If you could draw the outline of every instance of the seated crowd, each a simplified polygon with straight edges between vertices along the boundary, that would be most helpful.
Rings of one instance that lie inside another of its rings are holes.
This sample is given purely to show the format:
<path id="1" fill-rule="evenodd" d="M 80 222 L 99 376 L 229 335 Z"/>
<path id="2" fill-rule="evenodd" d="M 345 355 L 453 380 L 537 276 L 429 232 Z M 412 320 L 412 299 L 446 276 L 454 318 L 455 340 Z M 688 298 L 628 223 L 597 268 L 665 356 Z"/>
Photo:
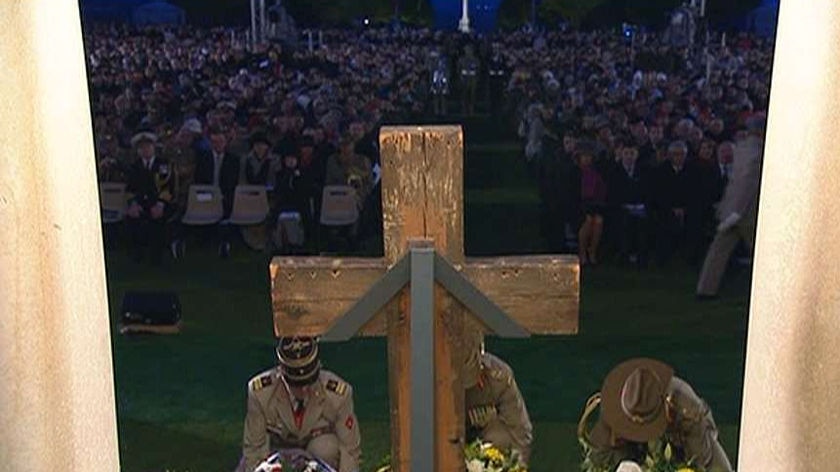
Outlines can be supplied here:
<path id="1" fill-rule="evenodd" d="M 554 251 L 568 250 L 575 241 L 582 264 L 597 264 L 601 239 L 609 240 L 622 261 L 645 264 L 651 259 L 663 264 L 679 251 L 690 264 L 700 265 L 717 226 L 715 209 L 732 174 L 735 147 L 746 137 L 749 117 L 767 114 L 772 43 L 741 34 L 728 47 L 722 44 L 709 49 L 709 61 L 693 57 L 688 50 L 670 47 L 662 36 L 646 35 L 631 46 L 616 34 L 569 32 L 546 34 L 540 48 L 524 45 L 514 53 L 516 60 L 530 65 L 516 66 L 508 91 L 520 116 L 519 133 L 525 143 L 525 157 L 537 177 L 540 189 L 543 234 Z"/>
<path id="2" fill-rule="evenodd" d="M 86 30 L 95 144 L 101 182 L 126 182 L 130 201 L 126 215 L 134 254 L 139 258 L 147 245 L 158 259 L 168 246 L 176 258 L 183 250 L 184 230 L 179 223 L 186 210 L 191 184 L 220 187 L 224 202 L 224 219 L 230 216 L 237 185 L 264 185 L 270 193 L 269 234 L 281 234 L 274 242 L 297 250 L 301 240 L 277 222 L 280 214 L 299 214 L 302 235 L 316 234 L 323 187 L 333 185 L 354 186 L 362 216 L 358 231 L 375 231 L 378 214 L 378 129 L 382 123 L 422 118 L 429 109 L 434 52 L 447 51 L 457 56 L 465 38 L 418 29 L 325 32 L 326 47 L 296 50 L 272 43 L 250 50 L 220 29 L 131 29 L 111 26 Z M 715 230 L 715 207 L 731 174 L 733 153 L 748 117 L 767 108 L 772 45 L 742 34 L 728 47 L 712 47 L 709 67 L 652 33 L 630 46 L 616 33 L 566 30 L 540 34 L 517 32 L 477 41 L 480 51 L 492 51 L 494 68 L 506 70 L 504 116 L 519 118 L 519 133 L 525 142 L 525 157 L 539 181 L 543 234 L 553 251 L 565 251 L 576 241 L 582 263 L 598 263 L 601 239 L 611 240 L 623 259 L 644 263 L 653 255 L 662 263 L 681 248 L 690 262 L 699 263 Z M 217 232 L 220 255 L 228 255 L 233 231 L 221 224 Z"/>

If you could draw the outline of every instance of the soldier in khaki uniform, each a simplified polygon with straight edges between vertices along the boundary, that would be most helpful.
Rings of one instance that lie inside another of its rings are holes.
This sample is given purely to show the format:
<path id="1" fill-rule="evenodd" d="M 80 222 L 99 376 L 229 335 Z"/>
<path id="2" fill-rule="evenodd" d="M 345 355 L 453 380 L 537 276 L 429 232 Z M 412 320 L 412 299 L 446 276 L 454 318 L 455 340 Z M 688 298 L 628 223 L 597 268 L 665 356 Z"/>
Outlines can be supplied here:
<path id="1" fill-rule="evenodd" d="M 600 400 L 600 415 L 587 439 L 592 448 L 589 458 L 596 467 L 613 468 L 623 460 L 632 460 L 641 464 L 645 456 L 647 442 L 664 437 L 673 447 L 676 461 L 690 461 L 706 472 L 733 472 L 732 467 L 726 454 L 718 440 L 718 430 L 709 407 L 685 381 L 675 376 L 672 368 L 662 362 L 650 359 L 639 358 L 627 361 L 614 368 L 605 379 L 600 393 L 591 398 L 578 431 L 581 435 L 586 417 L 592 411 L 589 406 L 598 404 L 593 399 Z"/>
<path id="2" fill-rule="evenodd" d="M 358 472 L 361 452 L 359 425 L 354 411 L 352 387 L 332 372 L 321 369 L 317 339 L 305 337 L 282 338 L 276 350 L 279 362 L 279 366 L 259 374 L 248 382 L 247 414 L 244 425 L 243 444 L 243 457 L 236 472 L 251 472 L 272 453 L 279 449 L 303 449 L 330 465 L 339 472 Z"/>
<path id="3" fill-rule="evenodd" d="M 732 179 L 728 183 L 717 211 L 720 222 L 714 239 L 708 250 L 695 292 L 699 299 L 708 299 L 717 297 L 721 281 L 732 253 L 739 241 L 743 240 L 746 244 L 749 252 L 753 253 L 756 227 L 766 121 L 764 114 L 757 114 L 747 120 L 747 136 L 736 145 Z"/>
<path id="4" fill-rule="evenodd" d="M 503 361 L 492 354 L 485 352 L 482 345 L 477 349 L 473 349 L 466 359 L 464 381 L 466 392 L 465 402 L 467 439 L 469 443 L 477 437 L 483 441 L 491 443 L 501 449 L 512 449 L 519 452 L 521 461 L 526 467 L 530 456 L 530 450 L 533 437 L 532 426 L 525 403 L 516 383 L 512 369 Z"/>

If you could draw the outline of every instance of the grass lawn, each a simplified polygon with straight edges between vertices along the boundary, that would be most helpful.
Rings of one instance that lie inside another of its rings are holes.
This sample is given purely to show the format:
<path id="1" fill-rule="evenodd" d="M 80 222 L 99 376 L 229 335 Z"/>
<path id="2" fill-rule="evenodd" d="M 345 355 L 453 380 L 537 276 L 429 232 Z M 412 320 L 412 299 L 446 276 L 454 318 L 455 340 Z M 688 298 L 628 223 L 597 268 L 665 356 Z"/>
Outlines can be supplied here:
<path id="1" fill-rule="evenodd" d="M 268 258 L 237 245 L 230 260 L 220 261 L 212 248 L 190 243 L 185 258 L 164 269 L 132 264 L 120 249 L 107 252 L 107 258 L 122 470 L 129 472 L 166 471 L 232 471 L 238 460 L 248 378 L 274 364 L 272 320 L 269 302 Z M 532 471 L 577 471 L 579 458 L 575 434 L 577 420 L 588 396 L 596 391 L 611 366 L 631 356 L 655 356 L 671 363 L 711 406 L 720 425 L 723 444 L 734 463 L 737 453 L 737 425 L 740 413 L 750 271 L 743 270 L 727 279 L 720 300 L 700 303 L 693 299 L 696 270 L 678 264 L 642 271 L 605 265 L 583 272 L 579 335 L 511 341 L 489 338 L 488 349 L 512 364 L 536 428 Z M 538 234 L 536 196 L 522 166 L 514 159 L 517 147 L 508 140 L 495 145 L 472 138 L 468 124 L 465 172 L 465 233 L 467 255 L 540 253 L 544 248 Z M 388 450 L 387 362 L 384 338 L 367 338 L 322 346 L 325 365 L 347 379 L 354 386 L 368 472 Z M 115 331 L 122 297 L 126 290 L 158 290 L 175 290 L 183 302 L 183 333 L 173 336 L 121 336 Z"/>

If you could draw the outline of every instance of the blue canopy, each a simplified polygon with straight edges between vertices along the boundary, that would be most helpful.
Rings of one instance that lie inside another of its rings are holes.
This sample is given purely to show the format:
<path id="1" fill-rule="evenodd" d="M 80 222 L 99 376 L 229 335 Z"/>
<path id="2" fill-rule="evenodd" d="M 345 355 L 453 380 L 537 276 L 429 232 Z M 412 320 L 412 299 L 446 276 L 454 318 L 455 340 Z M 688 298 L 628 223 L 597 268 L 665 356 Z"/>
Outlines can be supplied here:
<path id="1" fill-rule="evenodd" d="M 763 0 L 760 6 L 750 12 L 747 18 L 747 29 L 752 32 L 764 37 L 769 37 L 775 34 L 779 10 L 779 0 Z"/>
<path id="2" fill-rule="evenodd" d="M 81 0 L 80 4 L 83 17 L 89 20 L 99 20 L 136 23 L 145 24 L 174 23 L 180 24 L 185 20 L 184 10 L 161 0 Z"/>
<path id="3" fill-rule="evenodd" d="M 183 24 L 185 21 L 185 14 L 183 9 L 163 1 L 149 3 L 135 7 L 132 13 L 132 20 L 135 25 L 141 26 L 145 25 L 168 24 Z"/>

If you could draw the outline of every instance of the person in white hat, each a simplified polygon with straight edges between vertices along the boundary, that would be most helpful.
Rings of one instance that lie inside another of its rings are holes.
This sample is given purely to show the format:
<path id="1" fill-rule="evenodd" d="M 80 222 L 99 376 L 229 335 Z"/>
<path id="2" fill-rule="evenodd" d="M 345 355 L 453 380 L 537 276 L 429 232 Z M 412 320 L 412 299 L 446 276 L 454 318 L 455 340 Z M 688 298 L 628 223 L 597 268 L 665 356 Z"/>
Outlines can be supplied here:
<path id="1" fill-rule="evenodd" d="M 137 261 L 143 260 L 147 250 L 153 263 L 159 263 L 166 245 L 166 222 L 171 214 L 175 183 L 170 165 L 167 160 L 156 155 L 157 136 L 150 132 L 145 131 L 136 134 L 132 139 L 131 143 L 136 152 L 137 158 L 128 170 L 126 190 L 128 197 L 127 223 L 133 258 Z"/>

